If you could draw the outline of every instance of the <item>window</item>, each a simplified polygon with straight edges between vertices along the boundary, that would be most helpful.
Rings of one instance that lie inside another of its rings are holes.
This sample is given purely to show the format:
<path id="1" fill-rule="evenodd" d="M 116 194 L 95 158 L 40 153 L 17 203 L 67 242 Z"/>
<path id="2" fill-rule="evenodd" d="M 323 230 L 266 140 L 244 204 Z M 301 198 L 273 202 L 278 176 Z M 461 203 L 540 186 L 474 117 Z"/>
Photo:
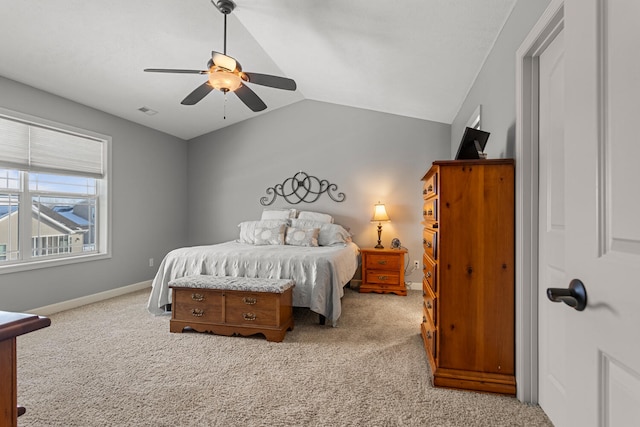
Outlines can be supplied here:
<path id="1" fill-rule="evenodd" d="M 109 256 L 108 203 L 108 176 L 107 169 L 110 138 L 84 131 L 30 117 L 16 115 L 0 109 L 0 273 Z"/>

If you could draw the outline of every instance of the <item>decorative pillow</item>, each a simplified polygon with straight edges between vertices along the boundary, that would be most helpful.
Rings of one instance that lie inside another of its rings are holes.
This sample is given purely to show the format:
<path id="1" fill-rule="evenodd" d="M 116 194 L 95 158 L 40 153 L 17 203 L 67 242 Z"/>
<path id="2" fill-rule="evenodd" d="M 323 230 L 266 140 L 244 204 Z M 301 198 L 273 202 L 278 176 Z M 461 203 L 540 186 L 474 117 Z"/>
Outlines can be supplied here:
<path id="1" fill-rule="evenodd" d="M 240 232 L 238 241 L 241 243 L 255 244 L 255 232 L 256 228 L 264 228 L 277 227 L 281 225 L 288 226 L 288 220 L 280 219 L 278 220 L 245 221 L 239 224 Z"/>
<path id="2" fill-rule="evenodd" d="M 264 209 L 261 216 L 261 220 L 285 219 L 296 218 L 297 210 L 292 208 L 290 209 Z"/>
<path id="3" fill-rule="evenodd" d="M 340 244 L 344 244 L 352 241 L 350 233 L 343 227 L 337 224 L 324 223 L 312 220 L 298 219 L 291 219 L 291 226 L 297 228 L 320 228 L 318 239 L 319 246 L 330 246 Z"/>
<path id="4" fill-rule="evenodd" d="M 300 211 L 298 214 L 298 219 L 311 220 L 317 221 L 325 223 L 333 223 L 334 221 L 333 217 L 330 215 L 322 213 L 307 211 Z"/>
<path id="5" fill-rule="evenodd" d="M 283 224 L 278 226 L 272 227 L 256 227 L 254 236 L 255 238 L 255 245 L 283 245 L 284 241 L 286 225 Z"/>
<path id="6" fill-rule="evenodd" d="M 285 244 L 288 245 L 302 246 L 317 247 L 318 245 L 318 237 L 320 230 L 319 228 L 303 228 L 287 227 L 285 239 Z"/>

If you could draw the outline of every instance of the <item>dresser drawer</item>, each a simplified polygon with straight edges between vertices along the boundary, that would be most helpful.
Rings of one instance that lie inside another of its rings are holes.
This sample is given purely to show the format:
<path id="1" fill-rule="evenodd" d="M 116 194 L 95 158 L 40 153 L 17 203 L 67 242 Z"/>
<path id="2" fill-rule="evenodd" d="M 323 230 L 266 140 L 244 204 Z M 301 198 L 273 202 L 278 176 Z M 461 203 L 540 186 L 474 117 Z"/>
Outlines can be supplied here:
<path id="1" fill-rule="evenodd" d="M 279 294 L 260 292 L 242 292 L 226 291 L 225 295 L 226 303 L 225 302 L 226 315 L 225 324 L 245 325 L 274 326 L 278 325 L 277 311 L 278 308 Z"/>
<path id="2" fill-rule="evenodd" d="M 438 174 L 434 173 L 424 181 L 423 188 L 423 199 L 427 199 L 436 195 L 437 195 L 437 180 Z"/>
<path id="3" fill-rule="evenodd" d="M 437 232 L 433 230 L 428 228 L 423 228 L 423 242 L 424 252 L 428 255 L 434 260 L 437 260 Z"/>
<path id="4" fill-rule="evenodd" d="M 433 325 L 437 326 L 437 319 L 436 315 L 437 303 L 437 298 L 431 293 L 430 288 L 423 283 L 423 309 L 427 314 Z"/>
<path id="5" fill-rule="evenodd" d="M 373 270 L 365 270 L 365 282 L 380 285 L 400 285 L 400 275 L 397 271 Z"/>
<path id="6" fill-rule="evenodd" d="M 437 197 L 432 199 L 428 200 L 423 204 L 423 217 L 425 221 L 437 221 L 438 217 L 437 206 L 438 208 L 438 201 Z"/>
<path id="7" fill-rule="evenodd" d="M 437 333 L 437 329 L 431 324 L 426 316 L 426 312 L 423 315 L 423 321 L 421 325 L 421 333 L 426 351 L 427 353 L 433 361 L 436 361 L 437 366 L 437 347 L 436 349 L 437 342 L 436 337 Z"/>
<path id="8" fill-rule="evenodd" d="M 425 253 L 423 256 L 423 270 L 424 278 L 428 283 L 433 292 L 438 292 L 437 285 L 437 264 L 432 261 L 429 256 Z"/>
<path id="9" fill-rule="evenodd" d="M 223 292 L 218 290 L 186 289 L 173 288 L 174 302 L 172 306 L 174 310 L 174 319 L 185 321 L 208 322 L 223 322 Z"/>
<path id="10" fill-rule="evenodd" d="M 397 255 L 393 254 L 384 254 L 368 253 L 366 257 L 366 262 L 365 269 L 393 270 L 397 270 L 402 267 L 401 264 L 401 257 Z"/>

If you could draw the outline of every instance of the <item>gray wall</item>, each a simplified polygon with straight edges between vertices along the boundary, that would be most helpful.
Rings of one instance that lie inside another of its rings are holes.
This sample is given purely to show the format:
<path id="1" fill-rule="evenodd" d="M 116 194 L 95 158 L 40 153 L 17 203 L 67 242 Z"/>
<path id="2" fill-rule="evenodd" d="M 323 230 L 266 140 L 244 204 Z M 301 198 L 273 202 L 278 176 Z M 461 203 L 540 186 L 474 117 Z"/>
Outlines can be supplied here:
<path id="1" fill-rule="evenodd" d="M 112 175 L 110 183 L 112 191 L 112 258 L 108 259 L 6 274 L 0 274 L 0 310 L 13 311 L 24 311 L 152 279 L 162 258 L 169 250 L 187 244 L 187 198 L 185 190 L 187 186 L 187 144 L 182 140 L 144 127 L 13 81 L 0 77 L 0 107 L 111 136 L 112 140 Z M 149 258 L 155 258 L 156 267 L 149 267 Z"/>
<path id="2" fill-rule="evenodd" d="M 482 104 L 482 129 L 491 133 L 486 149 L 489 158 L 513 158 L 515 154 L 515 54 L 524 39 L 549 4 L 550 0 L 519 0 L 512 11 L 494 46 L 462 106 L 452 124 L 451 139 L 451 159 L 455 156 L 465 127 L 469 119 L 478 105 Z"/>
<path id="3" fill-rule="evenodd" d="M 336 203 L 325 195 L 312 205 L 302 203 L 294 207 L 303 210 L 312 210 L 333 214 L 336 222 L 351 228 L 356 243 L 362 247 L 374 246 L 377 241 L 377 224 L 370 223 L 374 204 L 379 200 L 385 204 L 392 223 L 383 224 L 382 244 L 388 248 L 392 237 L 398 237 L 409 250 L 411 259 L 422 259 L 422 214 L 421 179 L 433 160 L 449 158 L 450 125 L 331 104 L 305 100 L 189 141 L 189 240 L 191 244 L 210 244 L 236 239 L 238 235 L 238 222 L 259 219 L 263 206 L 258 202 L 267 189 L 302 171 L 335 184 L 347 195 L 344 203 Z M 412 281 L 421 282 L 421 269 L 407 278 Z M 287 202 L 277 199 L 273 207 L 288 207 Z"/>

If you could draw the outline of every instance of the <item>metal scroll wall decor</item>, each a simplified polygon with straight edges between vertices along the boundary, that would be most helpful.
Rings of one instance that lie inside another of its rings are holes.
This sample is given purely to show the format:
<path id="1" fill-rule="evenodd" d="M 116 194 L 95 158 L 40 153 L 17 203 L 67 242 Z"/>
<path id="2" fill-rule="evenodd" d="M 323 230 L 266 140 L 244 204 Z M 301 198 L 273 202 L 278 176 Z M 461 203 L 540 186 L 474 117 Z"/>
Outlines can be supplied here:
<path id="1" fill-rule="evenodd" d="M 338 188 L 336 184 L 331 184 L 325 179 L 321 180 L 315 176 L 311 176 L 304 172 L 300 171 L 292 177 L 285 179 L 283 183 L 267 188 L 266 192 L 268 196 L 264 196 L 260 198 L 261 205 L 266 206 L 272 205 L 278 196 L 282 197 L 290 204 L 298 204 L 302 202 L 309 203 L 315 202 L 325 192 L 333 201 L 342 202 L 347 198 L 343 192 L 337 192 Z"/>

